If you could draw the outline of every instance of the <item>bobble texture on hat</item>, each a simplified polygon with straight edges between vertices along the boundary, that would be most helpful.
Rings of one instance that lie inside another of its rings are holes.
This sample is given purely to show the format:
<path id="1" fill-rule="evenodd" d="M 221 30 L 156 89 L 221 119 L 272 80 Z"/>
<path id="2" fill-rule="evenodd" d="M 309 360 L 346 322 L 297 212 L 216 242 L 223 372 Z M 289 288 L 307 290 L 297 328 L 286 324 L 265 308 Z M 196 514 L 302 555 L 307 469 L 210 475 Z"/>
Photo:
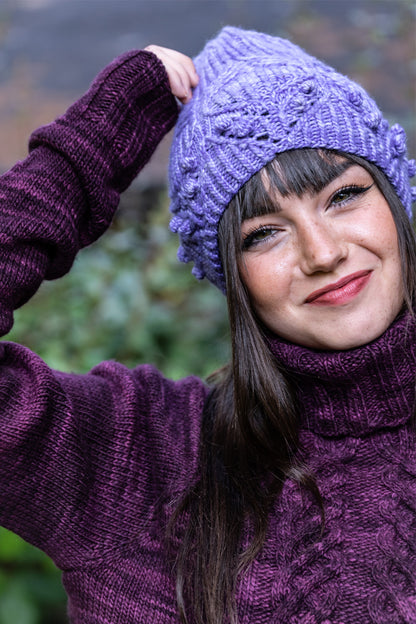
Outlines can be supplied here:
<path id="1" fill-rule="evenodd" d="M 178 256 L 181 261 L 194 263 L 193 274 L 199 279 L 206 277 L 224 292 L 225 284 L 218 248 L 218 224 L 230 201 L 246 181 L 279 153 L 291 149 L 311 147 L 339 150 L 363 157 L 379 166 L 391 182 L 410 218 L 412 200 L 416 202 L 416 187 L 410 188 L 410 178 L 416 174 L 416 162 L 406 158 L 406 134 L 399 125 L 389 126 L 376 105 L 363 88 L 285 39 L 227 26 L 203 50 L 194 60 L 200 81 L 191 101 L 181 109 L 172 144 L 169 175 L 172 218 L 170 228 L 180 236 Z"/>

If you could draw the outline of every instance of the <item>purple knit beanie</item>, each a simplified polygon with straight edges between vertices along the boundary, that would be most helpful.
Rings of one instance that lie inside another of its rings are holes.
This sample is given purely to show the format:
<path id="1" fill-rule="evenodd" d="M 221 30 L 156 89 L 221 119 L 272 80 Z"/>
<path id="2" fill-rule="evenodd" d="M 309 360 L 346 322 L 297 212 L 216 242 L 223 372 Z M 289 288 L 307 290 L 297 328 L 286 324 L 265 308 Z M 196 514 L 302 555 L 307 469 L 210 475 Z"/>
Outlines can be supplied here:
<path id="1" fill-rule="evenodd" d="M 406 138 L 404 130 L 397 124 L 390 128 L 376 105 L 363 88 L 310 55 L 289 41 L 261 33 L 226 26 L 203 50 L 194 60 L 200 81 L 191 101 L 182 108 L 176 127 L 171 152 L 169 174 L 172 219 L 170 228 L 180 236 L 178 258 L 184 262 L 194 261 L 193 274 L 199 279 L 205 277 L 225 292 L 225 284 L 218 248 L 218 224 L 230 201 L 246 181 L 279 153 L 290 149 L 312 147 L 340 150 L 363 157 L 379 166 L 393 185 L 407 213 L 411 218 L 411 202 L 416 200 L 416 187 L 411 188 L 409 179 L 416 174 L 416 162 L 406 158 Z"/>

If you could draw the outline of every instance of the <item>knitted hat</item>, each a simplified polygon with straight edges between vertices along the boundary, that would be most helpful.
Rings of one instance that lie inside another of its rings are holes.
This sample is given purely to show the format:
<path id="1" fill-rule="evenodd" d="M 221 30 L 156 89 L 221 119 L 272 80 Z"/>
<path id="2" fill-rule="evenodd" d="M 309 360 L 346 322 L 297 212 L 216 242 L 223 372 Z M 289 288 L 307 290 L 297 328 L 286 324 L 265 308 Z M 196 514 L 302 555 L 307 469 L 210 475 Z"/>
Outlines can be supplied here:
<path id="1" fill-rule="evenodd" d="M 171 229 L 179 234 L 181 244 L 177 255 L 180 261 L 194 261 L 193 274 L 201 280 L 204 276 L 225 292 L 225 284 L 218 248 L 218 224 L 230 201 L 246 181 L 279 153 L 291 149 L 307 147 L 328 148 L 361 156 L 379 166 L 391 182 L 410 217 L 412 199 L 416 202 L 416 187 L 411 189 L 409 179 L 416 174 L 416 162 L 406 158 L 406 138 L 404 130 L 397 124 L 391 127 L 363 88 L 286 40 L 257 32 L 225 27 L 194 60 L 200 80 L 191 101 L 182 108 L 175 131 L 171 152 L 169 174 L 172 218 Z"/>

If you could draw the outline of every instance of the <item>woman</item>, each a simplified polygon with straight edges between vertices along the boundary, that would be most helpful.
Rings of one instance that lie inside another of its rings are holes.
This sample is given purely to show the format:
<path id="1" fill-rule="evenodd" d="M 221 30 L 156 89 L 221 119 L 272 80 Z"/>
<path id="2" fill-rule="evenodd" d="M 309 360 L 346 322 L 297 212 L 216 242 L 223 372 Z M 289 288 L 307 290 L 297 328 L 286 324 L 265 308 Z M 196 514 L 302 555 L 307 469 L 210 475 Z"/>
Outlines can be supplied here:
<path id="1" fill-rule="evenodd" d="M 108 225 L 119 197 L 178 116 L 174 95 L 184 100 L 172 147 L 170 178 L 174 229 L 181 235 L 180 260 L 193 260 L 196 277 L 206 277 L 228 294 L 233 352 L 232 363 L 213 377 L 209 386 L 192 377 L 173 383 L 149 365 L 129 371 L 115 362 L 102 363 L 85 376 L 56 373 L 25 347 L 2 342 L 1 523 L 48 553 L 62 570 L 72 623 L 237 623 L 344 624 L 416 622 L 416 469 L 413 419 L 416 369 L 414 308 L 415 244 L 409 220 L 414 161 L 407 161 L 404 132 L 397 126 L 390 128 L 364 90 L 285 40 L 226 27 L 195 60 L 199 83 L 190 60 L 158 47 L 123 55 L 99 75 L 89 91 L 56 122 L 32 134 L 30 156 L 1 178 L 2 333 L 10 328 L 13 309 L 27 300 L 44 278 L 56 278 L 68 271 L 78 249 L 94 241 Z"/>

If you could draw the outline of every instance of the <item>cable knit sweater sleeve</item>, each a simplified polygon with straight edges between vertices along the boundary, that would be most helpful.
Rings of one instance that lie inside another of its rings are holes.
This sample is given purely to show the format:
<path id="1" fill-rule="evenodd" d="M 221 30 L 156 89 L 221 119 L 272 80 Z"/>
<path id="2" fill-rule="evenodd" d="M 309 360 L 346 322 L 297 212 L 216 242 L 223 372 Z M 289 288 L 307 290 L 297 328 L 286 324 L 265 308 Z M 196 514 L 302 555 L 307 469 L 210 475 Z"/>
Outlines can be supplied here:
<path id="1" fill-rule="evenodd" d="M 151 514 L 155 502 L 170 494 L 171 484 L 180 485 L 192 470 L 198 438 L 198 420 L 206 390 L 201 381 L 192 378 L 177 382 L 168 381 L 152 367 L 144 366 L 131 371 L 115 363 L 103 363 L 86 376 L 52 372 L 40 358 L 22 346 L 2 341 L 0 349 L 0 523 L 49 553 L 61 568 L 74 567 L 111 549 L 114 541 L 128 539 Z M 13 310 L 29 299 L 44 279 L 58 278 L 69 270 L 78 250 L 96 240 L 109 226 L 120 195 L 150 157 L 161 138 L 174 124 L 178 111 L 162 64 L 152 53 L 133 51 L 118 58 L 98 76 L 87 93 L 55 122 L 36 131 L 31 137 L 29 157 L 0 178 L 0 332 L 4 335 L 12 326 Z"/>
<path id="2" fill-rule="evenodd" d="M 13 310 L 27 300 L 35 291 L 44 277 L 49 280 L 61 276 L 68 271 L 78 250 L 96 240 L 109 225 L 119 200 L 119 193 L 125 189 L 148 160 L 162 137 L 173 125 L 177 116 L 177 106 L 168 86 L 166 73 L 162 64 L 151 52 L 135 51 L 121 56 L 100 73 L 86 94 L 55 122 L 34 132 L 30 141 L 30 155 L 24 162 L 19 163 L 0 179 L 0 272 L 2 277 L 0 309 L 0 332 L 3 336 L 11 327 Z"/>

